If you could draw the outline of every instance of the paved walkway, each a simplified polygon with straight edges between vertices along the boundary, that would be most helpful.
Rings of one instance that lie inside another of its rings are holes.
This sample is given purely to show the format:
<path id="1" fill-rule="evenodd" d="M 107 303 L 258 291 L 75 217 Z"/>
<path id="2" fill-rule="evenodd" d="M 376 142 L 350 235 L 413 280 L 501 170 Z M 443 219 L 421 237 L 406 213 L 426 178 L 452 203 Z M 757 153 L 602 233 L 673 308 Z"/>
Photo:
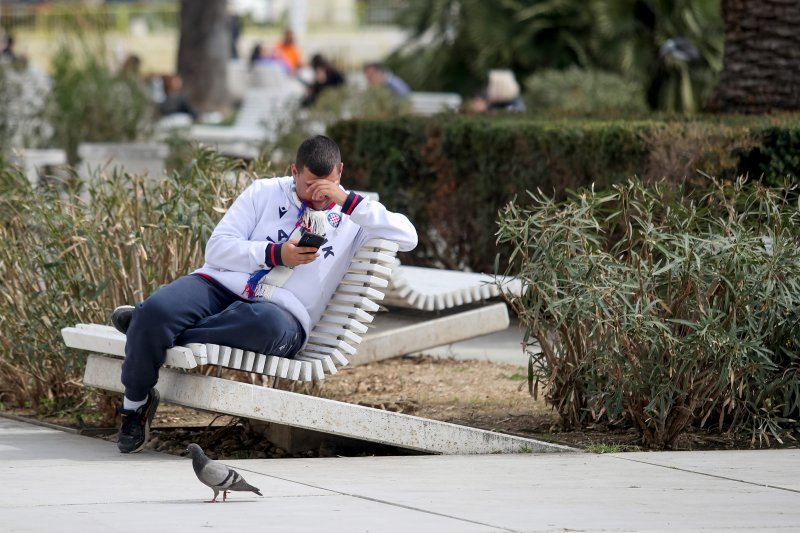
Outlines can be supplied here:
<path id="1" fill-rule="evenodd" d="M 205 504 L 212 492 L 196 480 L 188 459 L 150 452 L 129 456 L 119 455 L 113 443 L 0 418 L 0 530 L 4 532 L 195 532 L 203 530 L 293 532 L 400 532 L 617 531 L 800 531 L 800 450 L 709 452 L 635 453 L 607 455 L 575 454 L 288 459 L 226 461 L 263 492 L 264 498 L 242 493 L 233 494 L 227 503 Z"/>

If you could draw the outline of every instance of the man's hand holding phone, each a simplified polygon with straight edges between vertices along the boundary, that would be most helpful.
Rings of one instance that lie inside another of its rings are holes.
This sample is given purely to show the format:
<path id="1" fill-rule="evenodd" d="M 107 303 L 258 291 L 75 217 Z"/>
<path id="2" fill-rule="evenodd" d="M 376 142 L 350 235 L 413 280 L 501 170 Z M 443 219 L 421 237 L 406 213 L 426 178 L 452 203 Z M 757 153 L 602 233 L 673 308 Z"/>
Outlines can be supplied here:
<path id="1" fill-rule="evenodd" d="M 303 246 L 299 240 L 288 240 L 281 248 L 281 258 L 284 265 L 292 268 L 299 265 L 311 263 L 319 256 L 318 247 L 312 246 Z"/>
<path id="2" fill-rule="evenodd" d="M 324 236 L 306 232 L 301 237 L 299 240 L 291 240 L 284 244 L 281 249 L 281 258 L 285 266 L 292 267 L 313 262 L 319 256 L 318 249 L 326 240 Z"/>

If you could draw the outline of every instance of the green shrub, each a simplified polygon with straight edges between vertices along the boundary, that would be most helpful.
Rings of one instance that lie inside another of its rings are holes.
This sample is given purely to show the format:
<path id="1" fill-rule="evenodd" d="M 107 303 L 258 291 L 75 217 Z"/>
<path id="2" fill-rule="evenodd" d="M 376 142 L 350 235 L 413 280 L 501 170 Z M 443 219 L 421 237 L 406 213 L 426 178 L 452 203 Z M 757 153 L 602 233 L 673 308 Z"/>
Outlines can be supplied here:
<path id="1" fill-rule="evenodd" d="M 78 380 L 84 362 L 81 353 L 64 347 L 59 329 L 81 322 L 104 322 L 115 306 L 140 301 L 160 286 L 202 265 L 205 243 L 221 214 L 261 168 L 240 169 L 239 163 L 220 158 L 207 150 L 197 152 L 184 168 L 160 179 L 126 175 L 96 175 L 79 197 L 75 191 L 43 187 L 33 189 L 18 168 L 0 168 L 0 363 L 0 402 L 9 405 L 43 405 L 42 398 L 58 408 L 79 400 L 84 394 Z"/>
<path id="2" fill-rule="evenodd" d="M 749 428 L 755 435 L 779 438 L 794 427 L 800 415 L 800 217 L 795 193 L 739 182 L 731 186 L 718 186 L 704 195 L 690 194 L 664 186 L 629 182 L 604 193 L 581 189 L 562 204 L 540 193 L 531 195 L 532 205 L 527 209 L 510 202 L 502 211 L 497 241 L 513 250 L 500 259 L 523 284 L 520 293 L 506 296 L 541 351 L 529 350 L 532 386 L 545 385 L 545 399 L 554 406 L 567 426 L 600 423 L 632 425 L 640 431 L 645 445 L 667 448 L 692 425 L 716 424 L 721 431 Z"/>
<path id="3" fill-rule="evenodd" d="M 52 59 L 53 85 L 47 112 L 48 119 L 54 128 L 54 143 L 66 151 L 69 161 L 73 164 L 77 162 L 77 149 L 81 142 L 108 142 L 137 140 L 149 132 L 152 125 L 152 106 L 143 84 L 138 79 L 115 75 L 108 67 L 104 43 L 98 37 L 97 42 L 84 40 L 74 41 L 64 41 Z"/>
<path id="4" fill-rule="evenodd" d="M 700 172 L 728 180 L 736 177 L 741 155 L 760 145 L 771 146 L 762 131 L 770 127 L 787 132 L 797 127 L 796 117 L 710 117 L 699 120 L 668 118 L 662 120 L 534 119 L 522 116 L 484 116 L 442 115 L 434 117 L 403 117 L 384 120 L 356 120 L 337 123 L 328 132 L 342 147 L 347 183 L 361 189 L 378 191 L 388 207 L 409 214 L 414 222 L 426 231 L 421 234 L 420 247 L 402 260 L 422 264 L 487 271 L 493 270 L 496 247 L 494 229 L 498 210 L 513 197 L 528 203 L 524 190 L 539 190 L 563 199 L 566 191 L 594 184 L 599 191 L 638 175 L 648 181 L 666 179 L 676 187 L 687 181 L 703 188 L 708 184 Z M 770 169 L 789 168 L 797 156 L 790 146 L 770 152 Z"/>
<path id="5" fill-rule="evenodd" d="M 564 70 L 547 70 L 535 73 L 525 81 L 526 92 L 525 96 L 526 106 L 529 111 L 536 114 L 555 114 L 563 116 L 626 114 L 644 114 L 648 109 L 644 92 L 640 84 L 633 83 L 620 75 L 596 70 L 587 70 L 576 67 Z"/>
<path id="6" fill-rule="evenodd" d="M 765 182 L 774 186 L 783 184 L 787 177 L 791 180 L 795 179 L 800 173 L 800 125 L 796 123 L 792 126 L 771 126 L 756 130 L 754 134 L 758 140 L 753 147 L 740 149 L 737 153 L 740 158 L 738 168 L 739 174 L 748 175 L 756 179 L 763 177 Z"/>

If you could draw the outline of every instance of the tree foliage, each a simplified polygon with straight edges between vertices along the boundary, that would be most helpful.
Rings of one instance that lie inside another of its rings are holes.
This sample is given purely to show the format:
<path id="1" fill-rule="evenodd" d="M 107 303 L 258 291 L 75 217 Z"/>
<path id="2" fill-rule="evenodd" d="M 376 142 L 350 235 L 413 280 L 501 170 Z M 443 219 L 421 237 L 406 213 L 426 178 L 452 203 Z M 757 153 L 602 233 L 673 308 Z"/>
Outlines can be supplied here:
<path id="1" fill-rule="evenodd" d="M 621 74 L 646 90 L 651 108 L 693 111 L 710 89 L 721 66 L 723 35 L 718 0 L 498 0 L 494 2 L 475 0 L 411 0 L 400 22 L 412 32 L 409 40 L 388 59 L 389 63 L 416 88 L 455 91 L 467 94 L 474 93 L 484 82 L 487 71 L 492 68 L 510 68 L 522 79 L 541 69 L 562 69 L 573 66 L 606 70 Z M 689 62 L 659 53 L 668 40 L 677 37 L 687 38 L 699 54 Z"/>

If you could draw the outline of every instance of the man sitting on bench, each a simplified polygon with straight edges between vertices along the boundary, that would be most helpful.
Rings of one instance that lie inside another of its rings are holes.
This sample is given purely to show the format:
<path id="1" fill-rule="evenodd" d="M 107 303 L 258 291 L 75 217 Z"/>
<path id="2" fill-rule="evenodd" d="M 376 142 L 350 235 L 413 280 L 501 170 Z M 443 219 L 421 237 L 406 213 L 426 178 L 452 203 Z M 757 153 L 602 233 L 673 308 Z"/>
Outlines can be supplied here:
<path id="1" fill-rule="evenodd" d="M 343 167 L 337 143 L 322 135 L 304 140 L 297 152 L 291 176 L 256 180 L 234 201 L 206 243 L 205 266 L 160 288 L 138 305 L 117 308 L 110 319 L 116 328 L 127 335 L 122 375 L 125 391 L 120 411 L 122 419 L 117 446 L 122 453 L 135 453 L 143 448 L 160 399 L 155 387 L 168 348 L 191 343 L 215 343 L 264 354 L 290 358 L 299 352 L 360 247 L 370 239 L 381 238 L 397 243 L 403 252 L 416 247 L 417 231 L 406 216 L 388 211 L 382 204 L 345 190 L 339 185 Z"/>

